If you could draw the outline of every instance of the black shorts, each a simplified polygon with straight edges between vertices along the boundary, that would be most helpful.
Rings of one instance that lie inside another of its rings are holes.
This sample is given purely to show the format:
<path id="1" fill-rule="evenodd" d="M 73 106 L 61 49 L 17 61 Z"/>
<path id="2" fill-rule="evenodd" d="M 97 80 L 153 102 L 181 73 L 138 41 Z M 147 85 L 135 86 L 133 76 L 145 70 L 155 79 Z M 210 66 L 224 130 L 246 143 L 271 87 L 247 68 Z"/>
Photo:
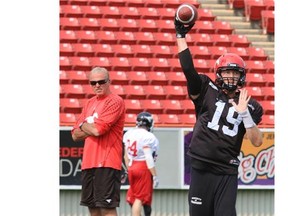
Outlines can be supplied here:
<path id="1" fill-rule="evenodd" d="M 82 184 L 81 200 L 80 205 L 81 205 L 93 208 L 99 207 L 100 208 L 112 208 L 119 207 L 120 199 L 121 175 L 121 171 L 110 168 L 97 168 L 82 170 L 82 178 L 81 176 Z"/>
<path id="2" fill-rule="evenodd" d="M 190 184 L 188 200 L 189 204 L 189 214 L 195 216 L 211 216 L 236 216 L 236 202 L 237 190 L 238 184 L 237 175 L 219 175 L 195 169 L 191 167 L 191 180 Z"/>

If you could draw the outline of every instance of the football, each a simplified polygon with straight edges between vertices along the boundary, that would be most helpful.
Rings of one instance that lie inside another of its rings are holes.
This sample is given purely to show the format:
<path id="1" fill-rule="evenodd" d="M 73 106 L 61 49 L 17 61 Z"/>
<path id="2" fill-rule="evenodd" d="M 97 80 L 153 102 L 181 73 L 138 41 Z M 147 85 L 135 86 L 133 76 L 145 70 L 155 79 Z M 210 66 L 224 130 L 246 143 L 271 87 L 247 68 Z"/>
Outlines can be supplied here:
<path id="1" fill-rule="evenodd" d="M 182 23 L 186 25 L 194 24 L 198 17 L 198 13 L 197 9 L 194 5 L 187 3 L 183 3 L 177 8 L 176 13 L 176 18 Z"/>

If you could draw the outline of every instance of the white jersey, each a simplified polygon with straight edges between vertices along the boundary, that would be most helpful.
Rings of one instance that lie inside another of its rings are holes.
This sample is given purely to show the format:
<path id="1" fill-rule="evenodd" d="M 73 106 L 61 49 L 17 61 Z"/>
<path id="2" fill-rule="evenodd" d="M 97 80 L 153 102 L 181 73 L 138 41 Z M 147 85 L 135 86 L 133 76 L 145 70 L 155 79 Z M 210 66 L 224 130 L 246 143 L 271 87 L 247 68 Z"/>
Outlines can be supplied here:
<path id="1" fill-rule="evenodd" d="M 137 161 L 145 161 L 145 155 L 143 149 L 143 148 L 147 147 L 151 148 L 152 153 L 153 151 L 154 160 L 155 160 L 158 154 L 159 146 L 159 141 L 154 134 L 142 128 L 134 128 L 129 130 L 124 134 L 123 139 L 130 163 L 134 160 Z"/>

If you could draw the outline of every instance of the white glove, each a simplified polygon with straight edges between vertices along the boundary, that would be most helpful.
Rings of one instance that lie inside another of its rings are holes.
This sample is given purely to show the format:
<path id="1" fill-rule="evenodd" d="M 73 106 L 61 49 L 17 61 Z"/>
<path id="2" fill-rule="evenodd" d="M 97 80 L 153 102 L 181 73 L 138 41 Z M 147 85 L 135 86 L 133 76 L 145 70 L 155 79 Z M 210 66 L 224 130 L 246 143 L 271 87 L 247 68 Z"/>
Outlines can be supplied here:
<path id="1" fill-rule="evenodd" d="M 90 116 L 85 119 L 87 123 L 94 123 L 94 116 Z"/>
<path id="2" fill-rule="evenodd" d="M 157 176 L 153 176 L 153 188 L 157 188 L 159 184 L 159 180 Z"/>

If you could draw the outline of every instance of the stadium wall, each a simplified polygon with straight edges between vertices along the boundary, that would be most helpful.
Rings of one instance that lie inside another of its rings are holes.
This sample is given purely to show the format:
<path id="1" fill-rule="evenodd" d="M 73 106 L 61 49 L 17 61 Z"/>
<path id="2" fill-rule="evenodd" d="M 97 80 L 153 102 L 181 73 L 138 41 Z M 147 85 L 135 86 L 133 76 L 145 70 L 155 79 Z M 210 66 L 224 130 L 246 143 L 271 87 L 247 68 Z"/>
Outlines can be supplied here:
<path id="1" fill-rule="evenodd" d="M 274 216 L 274 190 L 248 190 L 240 189 L 238 193 L 236 208 L 237 210 L 237 216 Z M 158 189 L 154 191 L 152 207 L 152 216 L 189 216 L 187 196 L 189 191 L 185 189 L 181 190 L 158 190 Z M 60 216 L 90 216 L 87 208 L 79 205 L 80 199 L 80 190 L 60 190 Z M 121 190 L 121 199 L 120 206 L 118 209 L 118 216 L 126 216 L 130 215 L 130 206 L 126 203 L 125 198 L 127 190 Z"/>

